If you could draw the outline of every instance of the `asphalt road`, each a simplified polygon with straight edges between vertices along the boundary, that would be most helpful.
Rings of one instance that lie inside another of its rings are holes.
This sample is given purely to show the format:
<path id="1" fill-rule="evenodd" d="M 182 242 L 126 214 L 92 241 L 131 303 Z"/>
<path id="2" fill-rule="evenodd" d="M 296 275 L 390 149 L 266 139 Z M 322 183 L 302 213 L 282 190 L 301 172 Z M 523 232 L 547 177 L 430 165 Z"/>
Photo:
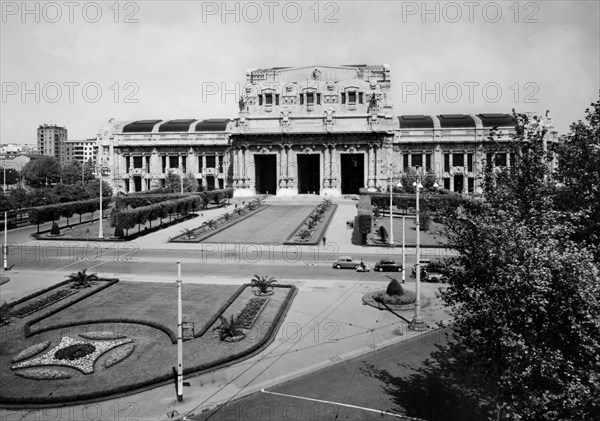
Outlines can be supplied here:
<path id="1" fill-rule="evenodd" d="M 189 419 L 201 421 L 220 421 L 229 420 L 242 421 L 259 419 L 265 421 L 286 420 L 320 421 L 325 420 L 411 420 L 403 415 L 422 416 L 428 411 L 416 411 L 410 401 L 404 401 L 408 396 L 407 392 L 399 393 L 398 387 L 414 375 L 437 346 L 447 344 L 446 334 L 448 329 L 429 332 L 401 343 L 384 348 L 355 359 L 348 360 L 236 400 L 232 400 L 221 407 L 188 417 Z"/>

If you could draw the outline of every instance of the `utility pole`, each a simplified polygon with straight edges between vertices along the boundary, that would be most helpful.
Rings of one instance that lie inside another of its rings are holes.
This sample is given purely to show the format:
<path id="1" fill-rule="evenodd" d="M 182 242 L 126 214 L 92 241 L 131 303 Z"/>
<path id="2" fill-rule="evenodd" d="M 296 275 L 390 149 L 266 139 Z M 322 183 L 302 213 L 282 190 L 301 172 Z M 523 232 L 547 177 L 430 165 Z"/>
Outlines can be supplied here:
<path id="1" fill-rule="evenodd" d="M 182 309 L 182 304 L 181 291 L 182 287 L 181 272 L 181 264 L 178 260 L 177 264 L 178 272 L 177 284 L 178 294 L 177 330 L 178 341 L 177 352 L 178 356 L 177 377 L 177 401 L 182 403 L 183 399 L 183 370 L 182 366 L 183 362 L 183 344 Z"/>
<path id="2" fill-rule="evenodd" d="M 103 238 L 103 186 L 102 167 L 98 166 L 100 178 L 99 179 L 100 201 L 99 211 L 100 209 L 99 229 L 98 238 L 101 239 Z"/>

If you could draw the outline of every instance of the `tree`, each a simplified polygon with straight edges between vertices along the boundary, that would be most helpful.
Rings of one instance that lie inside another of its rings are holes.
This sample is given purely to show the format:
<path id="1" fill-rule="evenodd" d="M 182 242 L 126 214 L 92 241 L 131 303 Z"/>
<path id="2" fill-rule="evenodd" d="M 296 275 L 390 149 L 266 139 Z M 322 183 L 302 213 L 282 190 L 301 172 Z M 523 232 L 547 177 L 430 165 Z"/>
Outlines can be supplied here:
<path id="1" fill-rule="evenodd" d="M 251 281 L 251 288 L 256 289 L 255 294 L 262 295 L 270 293 L 274 289 L 273 285 L 278 282 L 274 277 L 268 276 L 264 276 L 254 275 L 254 277 Z"/>
<path id="2" fill-rule="evenodd" d="M 453 321 L 453 341 L 448 349 L 451 358 L 444 361 L 452 366 L 453 380 L 474 391 L 488 418 L 529 419 L 592 419 L 600 410 L 600 378 L 599 374 L 600 324 L 600 272 L 589 249 L 571 239 L 574 228 L 570 215 L 553 208 L 555 187 L 548 163 L 551 156 L 545 147 L 547 133 L 543 117 L 529 117 L 515 114 L 518 124 L 516 133 L 510 145 L 517 158 L 512 169 L 499 172 L 486 171 L 484 183 L 484 201 L 464 201 L 459 208 L 446 210 L 440 217 L 446 226 L 450 245 L 459 253 L 451 262 L 453 269 L 449 277 L 450 286 L 441 293 L 442 301 L 451 308 Z"/>
<path id="3" fill-rule="evenodd" d="M 78 289 L 90 287 L 93 281 L 94 282 L 99 280 L 97 274 L 87 274 L 87 268 L 78 272 L 67 275 L 68 279 L 72 284 L 72 288 Z"/>
<path id="4" fill-rule="evenodd" d="M 81 182 L 72 185 L 68 184 L 61 183 L 57 184 L 52 188 L 52 192 L 58 199 L 58 201 L 63 203 L 76 201 L 81 200 L 90 199 L 89 193 Z"/>
<path id="5" fill-rule="evenodd" d="M 600 105 L 600 101 L 591 104 L 592 109 L 586 109 L 585 122 L 579 121 L 571 125 L 569 133 L 561 139 L 554 149 L 558 156 L 558 177 L 564 182 L 564 188 L 559 191 L 558 199 L 560 207 L 573 213 L 577 218 L 576 240 L 585 242 L 588 246 L 595 247 L 596 261 L 600 263 L 600 251 L 598 247 L 600 241 Z"/>
<path id="6" fill-rule="evenodd" d="M 175 193 L 181 192 L 181 178 L 177 173 L 171 172 L 166 175 L 165 182 L 165 189 L 170 192 Z M 198 182 L 192 173 L 186 173 L 183 177 L 183 188 L 184 192 L 193 192 L 198 191 Z"/>
<path id="7" fill-rule="evenodd" d="M 85 185 L 85 188 L 89 197 L 92 198 L 99 198 L 100 191 L 99 190 L 99 184 L 100 186 L 99 180 L 93 180 Z M 102 184 L 103 188 L 102 195 L 103 193 L 103 198 L 107 198 L 111 197 L 113 192 L 111 187 L 107 182 L 103 181 Z"/>
<path id="8" fill-rule="evenodd" d="M 9 185 L 17 184 L 18 183 L 20 179 L 18 171 L 13 168 L 6 168 L 6 184 Z M 4 168 L 0 166 L 0 185 L 1 187 L 4 183 Z"/>
<path id="9" fill-rule="evenodd" d="M 75 184 L 82 181 L 82 166 L 79 162 L 75 160 L 70 162 L 63 165 L 61 169 L 61 182 L 65 184 Z"/>
<path id="10" fill-rule="evenodd" d="M 217 330 L 219 333 L 220 340 L 233 339 L 243 335 L 243 332 L 241 330 L 239 321 L 235 319 L 232 313 L 229 321 L 223 316 L 219 316 L 221 324 L 212 329 L 213 331 Z"/>
<path id="11" fill-rule="evenodd" d="M 27 182 L 33 186 L 39 187 L 48 184 L 59 182 L 61 173 L 61 167 L 56 157 L 43 155 L 29 161 L 23 168 L 23 174 Z"/>

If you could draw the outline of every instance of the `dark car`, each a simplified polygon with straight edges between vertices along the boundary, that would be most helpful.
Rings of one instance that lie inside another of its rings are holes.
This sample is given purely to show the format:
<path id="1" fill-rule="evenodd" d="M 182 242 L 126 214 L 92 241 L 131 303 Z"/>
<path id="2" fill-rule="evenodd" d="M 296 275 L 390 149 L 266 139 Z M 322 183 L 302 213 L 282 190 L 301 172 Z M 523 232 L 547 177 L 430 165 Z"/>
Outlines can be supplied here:
<path id="1" fill-rule="evenodd" d="M 386 259 L 382 259 L 376 263 L 374 267 L 375 272 L 376 271 L 395 271 L 400 272 L 402 271 L 402 267 L 400 264 L 396 264 L 394 260 Z"/>

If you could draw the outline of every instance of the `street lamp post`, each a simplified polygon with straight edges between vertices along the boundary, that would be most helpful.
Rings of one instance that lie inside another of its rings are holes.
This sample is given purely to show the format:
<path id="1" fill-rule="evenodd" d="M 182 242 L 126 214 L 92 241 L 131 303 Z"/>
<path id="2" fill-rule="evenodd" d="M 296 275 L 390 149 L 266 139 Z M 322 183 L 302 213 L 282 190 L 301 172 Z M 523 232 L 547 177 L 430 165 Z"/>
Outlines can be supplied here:
<path id="1" fill-rule="evenodd" d="M 393 187 L 392 182 L 393 184 L 392 177 L 392 164 L 390 164 L 389 179 L 389 186 L 390 194 L 389 201 L 390 223 L 389 244 L 394 247 L 393 228 L 393 214 L 392 210 L 393 202 Z"/>
<path id="2" fill-rule="evenodd" d="M 421 331 L 426 330 L 426 326 L 421 316 L 420 284 L 421 269 L 420 264 L 420 232 L 419 197 L 420 189 L 424 186 L 422 186 L 419 173 L 417 175 L 417 179 L 413 184 L 416 190 L 416 298 L 414 312 L 414 317 L 409 326 L 410 329 L 417 331 Z"/>
<path id="3" fill-rule="evenodd" d="M 99 209 L 100 213 L 99 226 L 98 238 L 101 239 L 103 238 L 103 187 L 102 166 L 98 167 L 99 171 L 100 179 L 99 177 L 100 202 Z"/>
<path id="4" fill-rule="evenodd" d="M 403 215 L 402 218 L 402 270 L 402 283 L 404 283 L 406 279 L 405 277 L 406 265 L 405 243 L 405 215 Z"/>
<path id="5" fill-rule="evenodd" d="M 181 194 L 185 193 L 184 192 L 184 183 L 183 178 L 184 168 L 182 164 L 179 168 L 180 172 L 180 182 Z"/>

